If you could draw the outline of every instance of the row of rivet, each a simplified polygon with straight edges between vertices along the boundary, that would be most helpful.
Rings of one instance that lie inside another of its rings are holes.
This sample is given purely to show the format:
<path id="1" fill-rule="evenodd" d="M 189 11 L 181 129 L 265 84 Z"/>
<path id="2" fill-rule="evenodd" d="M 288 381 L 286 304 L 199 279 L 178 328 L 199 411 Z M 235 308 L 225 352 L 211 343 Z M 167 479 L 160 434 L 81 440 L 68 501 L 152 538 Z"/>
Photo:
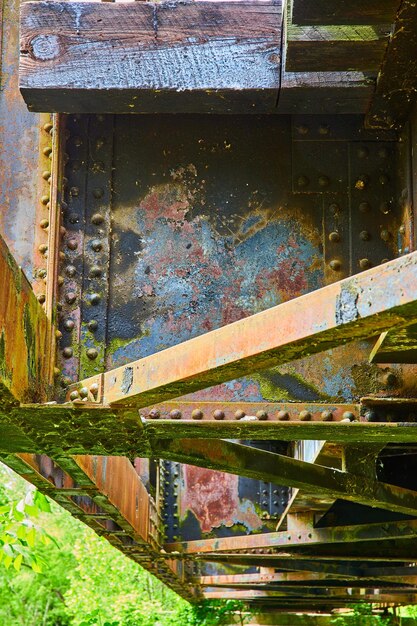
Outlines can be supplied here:
<path id="1" fill-rule="evenodd" d="M 38 186 L 39 192 L 39 200 L 40 206 L 36 213 L 39 227 L 35 232 L 35 244 L 40 255 L 37 265 L 37 269 L 35 275 L 38 280 L 35 280 L 33 287 L 39 302 L 44 306 L 46 299 L 46 289 L 48 245 L 49 211 L 50 207 L 50 188 L 51 178 L 52 142 L 53 124 L 50 120 L 50 115 L 41 115 L 41 136 L 40 157 L 41 161 L 40 166 L 40 178 Z"/>
<path id="2" fill-rule="evenodd" d="M 86 179 L 86 168 L 88 157 L 87 146 L 82 145 L 77 139 L 81 133 L 86 135 L 88 126 L 86 117 L 76 116 L 68 116 L 66 134 L 67 146 L 67 154 L 65 158 L 65 174 L 63 196 L 65 201 L 62 205 L 65 230 L 61 255 L 62 267 L 61 276 L 60 319 L 62 335 L 61 344 L 62 367 L 63 375 L 61 382 L 62 386 L 66 387 L 79 378 L 79 359 L 78 348 L 80 332 L 80 305 L 82 289 L 81 284 L 83 269 L 82 242 L 84 234 L 83 229 L 85 218 L 85 211 L 84 202 Z"/>
<path id="3" fill-rule="evenodd" d="M 312 421 L 316 416 L 306 410 L 300 411 L 296 416 L 291 417 L 289 411 L 282 410 L 276 413 L 276 419 L 280 421 L 287 421 L 291 419 L 302 421 Z M 269 415 L 265 410 L 260 410 L 254 415 L 249 416 L 241 409 L 235 411 L 233 416 L 235 420 L 254 420 L 265 421 L 269 419 Z M 334 417 L 333 413 L 329 410 L 325 410 L 320 413 L 319 419 L 322 421 L 332 421 Z M 183 418 L 182 412 L 178 409 L 173 409 L 168 415 L 169 419 L 178 420 Z M 220 409 L 216 409 L 212 414 L 213 420 L 224 420 L 226 416 L 225 412 Z M 152 409 L 147 416 L 147 419 L 155 420 L 161 418 L 161 412 L 157 409 Z M 204 416 L 203 410 L 195 409 L 191 413 L 192 420 L 202 420 Z M 353 421 L 357 418 L 351 411 L 345 411 L 342 416 L 342 421 Z M 82 393 L 89 395 L 86 387 Z"/>

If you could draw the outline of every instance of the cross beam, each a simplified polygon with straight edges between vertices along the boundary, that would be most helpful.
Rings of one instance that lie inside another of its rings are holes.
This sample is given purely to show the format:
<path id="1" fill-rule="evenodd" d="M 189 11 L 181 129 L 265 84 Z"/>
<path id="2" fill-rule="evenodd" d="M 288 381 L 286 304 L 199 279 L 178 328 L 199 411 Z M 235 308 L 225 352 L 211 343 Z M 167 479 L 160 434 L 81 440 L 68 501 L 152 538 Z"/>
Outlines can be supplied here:
<path id="1" fill-rule="evenodd" d="M 417 515 L 417 492 L 380 482 L 363 476 L 302 461 L 282 455 L 264 451 L 248 446 L 221 440 L 215 441 L 182 439 L 173 441 L 166 440 L 161 444 L 154 442 L 152 447 L 155 454 L 165 459 L 212 469 L 300 489 L 335 499 L 340 498 L 364 505 L 380 508 L 404 514 Z"/>
<path id="2" fill-rule="evenodd" d="M 335 347 L 348 342 L 376 335 L 395 326 L 404 327 L 417 319 L 417 251 L 410 254 L 241 320 L 144 358 L 112 370 L 87 382 L 90 387 L 93 380 L 102 388 L 101 402 L 112 405 L 143 407 L 206 388 Z M 86 386 L 84 382 L 72 389 L 79 389 Z"/>

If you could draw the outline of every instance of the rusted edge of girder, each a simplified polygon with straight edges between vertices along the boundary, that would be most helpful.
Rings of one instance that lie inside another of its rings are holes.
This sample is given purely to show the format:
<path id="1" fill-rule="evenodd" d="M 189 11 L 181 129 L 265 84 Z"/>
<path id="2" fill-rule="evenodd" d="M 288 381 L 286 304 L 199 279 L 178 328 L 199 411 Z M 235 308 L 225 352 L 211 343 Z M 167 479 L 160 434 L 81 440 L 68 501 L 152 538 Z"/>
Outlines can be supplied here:
<path id="1" fill-rule="evenodd" d="M 403 327 L 415 322 L 417 315 L 416 287 L 417 283 L 417 251 L 359 274 L 322 288 L 139 360 L 106 372 L 95 381 L 91 379 L 71 386 L 68 397 L 83 393 L 89 400 L 117 406 L 147 406 L 235 379 L 251 373 L 311 355 L 356 340 L 373 336 L 393 327 Z M 91 384 L 102 384 L 102 395 L 92 395 Z"/>

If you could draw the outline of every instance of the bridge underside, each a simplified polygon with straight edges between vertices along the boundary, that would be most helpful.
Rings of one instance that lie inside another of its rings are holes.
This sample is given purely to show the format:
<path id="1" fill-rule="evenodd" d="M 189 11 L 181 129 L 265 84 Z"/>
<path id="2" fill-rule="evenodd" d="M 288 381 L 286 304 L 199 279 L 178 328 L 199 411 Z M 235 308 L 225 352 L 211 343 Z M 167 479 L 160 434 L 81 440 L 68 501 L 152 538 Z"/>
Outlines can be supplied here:
<path id="1" fill-rule="evenodd" d="M 416 126 L 415 89 L 416 7 L 408 2 L 318 2 L 313 15 L 306 0 L 295 0 L 283 8 L 279 2 L 197 2 L 192 4 L 27 2 L 21 8 L 20 92 L 18 86 L 18 6 L 15 0 L 4 0 L 0 110 L 0 456 L 4 462 L 188 600 L 236 598 L 261 611 L 258 624 L 328 624 L 330 612 L 366 602 L 376 610 L 417 603 L 417 254 L 415 250 Z"/>

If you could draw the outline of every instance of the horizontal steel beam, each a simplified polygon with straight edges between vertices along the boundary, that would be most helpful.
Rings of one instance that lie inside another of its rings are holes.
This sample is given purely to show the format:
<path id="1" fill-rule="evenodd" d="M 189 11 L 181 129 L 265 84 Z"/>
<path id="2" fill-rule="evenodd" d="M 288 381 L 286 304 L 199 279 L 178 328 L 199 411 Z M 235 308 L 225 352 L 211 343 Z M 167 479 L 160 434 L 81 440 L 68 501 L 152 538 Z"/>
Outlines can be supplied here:
<path id="1" fill-rule="evenodd" d="M 211 441 L 195 439 L 181 439 L 179 440 L 166 440 L 152 443 L 153 452 L 160 458 L 239 475 L 299 489 L 320 497 L 340 498 L 360 504 L 379 508 L 399 513 L 417 516 L 417 492 L 377 481 L 364 476 L 329 468 L 247 446 L 222 440 Z"/>
<path id="2" fill-rule="evenodd" d="M 204 560 L 210 560 L 210 556 L 215 556 L 222 552 L 228 553 L 233 559 L 233 552 L 238 551 L 249 553 L 253 551 L 261 551 L 265 554 L 269 553 L 272 558 L 278 558 L 289 556 L 284 554 L 274 555 L 275 550 L 288 551 L 292 548 L 309 547 L 327 544 L 346 544 L 346 554 L 349 554 L 348 544 L 355 543 L 392 540 L 399 539 L 415 539 L 417 532 L 417 520 L 407 520 L 409 521 L 392 522 L 330 527 L 331 528 L 307 528 L 294 533 L 283 531 L 244 536 L 199 540 L 166 544 L 163 548 L 168 552 L 174 552 L 180 555 L 194 554 L 204 556 Z M 368 560 L 366 555 L 355 557 L 359 561 Z M 334 560 L 339 560 L 343 557 L 334 555 Z M 311 560 L 313 556 L 305 556 L 305 560 Z M 297 554 L 294 558 L 297 560 L 303 557 Z M 398 557 L 397 561 L 404 561 L 404 557 Z M 323 560 L 323 556 L 317 556 L 318 560 Z M 389 559 L 382 555 L 380 560 Z M 414 556 L 410 555 L 411 560 L 414 560 Z M 347 555 L 346 560 L 350 560 Z"/>
<path id="3" fill-rule="evenodd" d="M 394 21 L 397 10 L 399 6 L 399 0 L 349 0 L 349 3 L 342 0 L 315 0 L 313 4 L 310 0 L 292 0 L 292 23 L 300 25 L 356 25 L 389 24 Z"/>
<path id="4" fill-rule="evenodd" d="M 96 400 L 110 405 L 143 407 L 199 390 L 264 369 L 330 349 L 348 342 L 376 335 L 394 326 L 405 326 L 415 321 L 417 314 L 417 252 L 407 255 L 256 314 L 139 360 L 107 372 L 96 380 L 102 387 L 102 396 Z M 83 382 L 70 389 L 74 391 L 85 387 Z"/>

